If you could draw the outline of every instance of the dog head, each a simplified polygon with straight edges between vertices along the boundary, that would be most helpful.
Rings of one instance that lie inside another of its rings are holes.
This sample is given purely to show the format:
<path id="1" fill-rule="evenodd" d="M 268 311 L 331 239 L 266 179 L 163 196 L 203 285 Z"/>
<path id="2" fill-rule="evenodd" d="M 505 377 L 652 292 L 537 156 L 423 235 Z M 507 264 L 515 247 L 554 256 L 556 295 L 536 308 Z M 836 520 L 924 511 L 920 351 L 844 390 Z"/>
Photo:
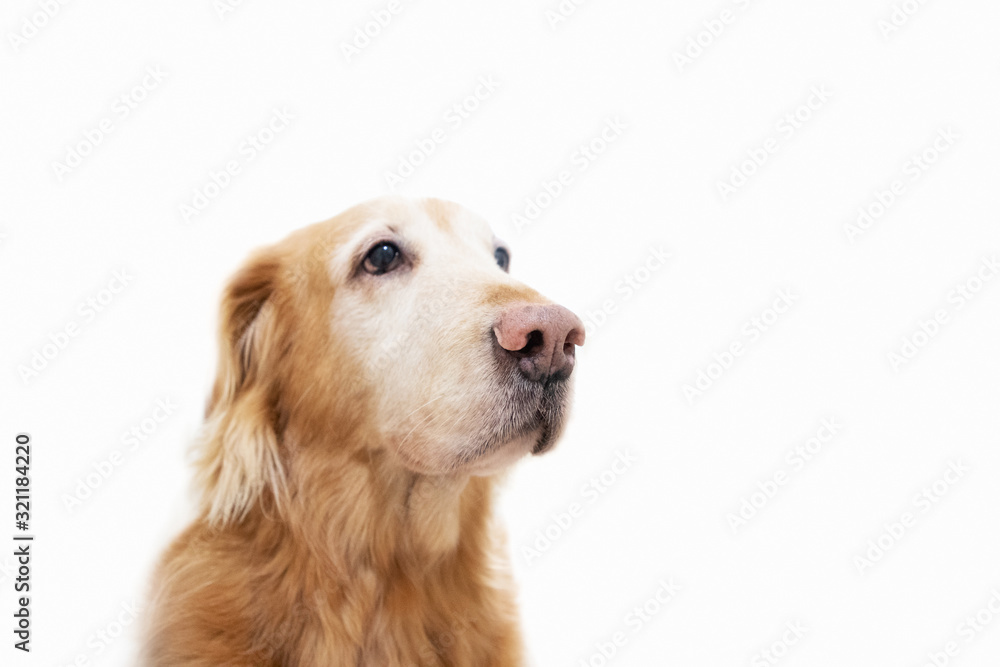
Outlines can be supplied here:
<path id="1" fill-rule="evenodd" d="M 211 517 L 220 521 L 243 514 L 266 485 L 279 493 L 288 461 L 302 447 L 348 448 L 385 452 L 404 469 L 421 474 L 493 474 L 528 453 L 541 453 L 552 446 L 562 431 L 568 407 L 575 346 L 584 343 L 584 327 L 577 317 L 509 276 L 509 252 L 478 216 L 448 201 L 384 198 L 356 206 L 331 220 L 299 230 L 279 244 L 258 252 L 232 279 L 222 300 L 219 370 L 209 407 L 201 470 Z"/>

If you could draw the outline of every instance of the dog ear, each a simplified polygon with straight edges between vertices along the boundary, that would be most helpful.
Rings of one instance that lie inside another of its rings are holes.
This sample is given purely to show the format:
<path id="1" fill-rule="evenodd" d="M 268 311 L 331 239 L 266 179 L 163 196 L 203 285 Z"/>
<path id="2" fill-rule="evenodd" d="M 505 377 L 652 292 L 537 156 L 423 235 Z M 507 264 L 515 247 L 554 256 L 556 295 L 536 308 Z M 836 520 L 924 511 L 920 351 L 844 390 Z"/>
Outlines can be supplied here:
<path id="1" fill-rule="evenodd" d="M 276 285 L 281 267 L 280 259 L 274 251 L 265 250 L 252 257 L 231 280 L 224 293 L 220 315 L 218 371 L 207 412 L 205 428 L 200 444 L 199 479 L 201 483 L 203 508 L 212 524 L 219 525 L 240 520 L 267 490 L 279 505 L 284 493 L 285 480 L 276 430 L 277 408 L 275 401 L 276 372 L 282 351 L 281 334 L 275 311 Z"/>

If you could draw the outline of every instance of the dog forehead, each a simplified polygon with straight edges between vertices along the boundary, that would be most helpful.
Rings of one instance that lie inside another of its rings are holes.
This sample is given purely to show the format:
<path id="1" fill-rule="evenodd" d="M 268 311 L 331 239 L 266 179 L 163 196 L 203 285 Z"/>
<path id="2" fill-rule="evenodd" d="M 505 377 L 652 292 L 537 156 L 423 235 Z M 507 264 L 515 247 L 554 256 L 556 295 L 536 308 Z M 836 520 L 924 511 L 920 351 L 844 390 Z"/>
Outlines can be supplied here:
<path id="1" fill-rule="evenodd" d="M 331 281 L 335 285 L 347 281 L 352 266 L 356 264 L 367 248 L 379 241 L 397 239 L 426 258 L 444 256 L 473 258 L 480 257 L 492 263 L 492 249 L 498 242 L 487 222 L 479 216 L 458 204 L 438 199 L 413 199 L 397 196 L 387 196 L 359 204 L 328 220 L 295 231 L 274 249 L 280 252 L 287 272 L 295 277 L 311 275 L 316 279 Z"/>
<path id="2" fill-rule="evenodd" d="M 482 218 L 471 211 L 453 202 L 430 198 L 418 200 L 392 197 L 376 201 L 376 206 L 368 213 L 368 218 L 362 226 L 367 230 L 384 230 L 400 236 L 404 240 L 421 247 L 425 250 L 447 246 L 491 247 L 494 242 L 494 235 L 488 223 Z"/>
<path id="3" fill-rule="evenodd" d="M 420 202 L 423 210 L 439 231 L 463 240 L 476 243 L 484 241 L 493 244 L 493 233 L 488 223 L 482 218 L 471 211 L 453 202 L 436 199 L 425 199 Z"/>
<path id="4" fill-rule="evenodd" d="M 335 272 L 336 266 L 349 262 L 361 246 L 378 240 L 383 235 L 387 237 L 398 236 L 401 240 L 425 251 L 449 247 L 491 248 L 495 240 L 492 230 L 484 219 L 458 204 L 438 199 L 415 200 L 399 197 L 386 197 L 372 201 L 351 209 L 332 221 L 327 231 L 328 242 L 322 245 L 332 250 L 328 258 Z"/>

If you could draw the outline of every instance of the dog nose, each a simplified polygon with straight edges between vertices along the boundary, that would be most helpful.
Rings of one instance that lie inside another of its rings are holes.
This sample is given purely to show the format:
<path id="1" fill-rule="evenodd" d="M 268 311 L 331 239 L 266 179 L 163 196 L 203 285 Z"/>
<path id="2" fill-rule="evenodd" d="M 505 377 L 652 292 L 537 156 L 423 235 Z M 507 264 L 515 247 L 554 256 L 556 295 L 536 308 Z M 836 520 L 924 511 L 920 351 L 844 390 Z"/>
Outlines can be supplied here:
<path id="1" fill-rule="evenodd" d="M 575 364 L 575 345 L 583 345 L 585 337 L 584 325 L 578 317 L 566 308 L 557 305 L 517 304 L 503 310 L 494 328 L 496 339 L 502 349 L 514 358 L 521 373 L 531 381 L 542 382 L 552 379 L 562 380 L 568 378 Z"/>

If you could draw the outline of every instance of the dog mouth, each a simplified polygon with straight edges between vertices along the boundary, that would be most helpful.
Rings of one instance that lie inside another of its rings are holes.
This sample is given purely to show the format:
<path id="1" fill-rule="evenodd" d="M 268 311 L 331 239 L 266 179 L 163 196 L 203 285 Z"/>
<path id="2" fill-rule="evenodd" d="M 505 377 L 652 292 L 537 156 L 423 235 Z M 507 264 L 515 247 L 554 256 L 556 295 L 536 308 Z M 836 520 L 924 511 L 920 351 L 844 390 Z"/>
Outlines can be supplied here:
<path id="1" fill-rule="evenodd" d="M 484 426 L 483 436 L 477 446 L 462 457 L 462 463 L 472 462 L 515 443 L 531 442 L 529 452 L 534 455 L 542 454 L 552 448 L 561 434 L 569 406 L 570 385 L 567 379 L 552 379 L 545 383 L 530 382 L 518 376 L 506 378 L 505 389 L 497 402 L 492 418 Z"/>
<path id="2" fill-rule="evenodd" d="M 540 431 L 538 438 L 531 452 L 534 455 L 541 454 L 553 447 L 562 430 L 568 403 L 569 386 L 566 380 L 557 380 L 544 384 L 539 402 L 534 414 L 535 430 Z"/>

